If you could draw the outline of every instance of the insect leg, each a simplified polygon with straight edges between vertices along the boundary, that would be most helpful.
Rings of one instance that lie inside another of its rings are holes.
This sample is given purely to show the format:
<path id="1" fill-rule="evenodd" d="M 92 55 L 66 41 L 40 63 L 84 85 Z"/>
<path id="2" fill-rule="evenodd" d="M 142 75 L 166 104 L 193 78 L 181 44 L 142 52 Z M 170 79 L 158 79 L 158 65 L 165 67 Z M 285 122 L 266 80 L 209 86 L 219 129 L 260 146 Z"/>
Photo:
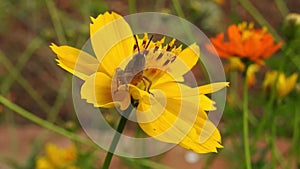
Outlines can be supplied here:
<path id="1" fill-rule="evenodd" d="M 152 84 L 152 81 L 148 78 L 145 76 L 143 76 L 143 82 L 145 86 L 145 91 L 146 91 L 151 94 L 153 95 L 154 94 L 150 92 L 150 88 Z M 146 85 L 145 81 L 149 82 L 148 83 L 148 85 Z"/>

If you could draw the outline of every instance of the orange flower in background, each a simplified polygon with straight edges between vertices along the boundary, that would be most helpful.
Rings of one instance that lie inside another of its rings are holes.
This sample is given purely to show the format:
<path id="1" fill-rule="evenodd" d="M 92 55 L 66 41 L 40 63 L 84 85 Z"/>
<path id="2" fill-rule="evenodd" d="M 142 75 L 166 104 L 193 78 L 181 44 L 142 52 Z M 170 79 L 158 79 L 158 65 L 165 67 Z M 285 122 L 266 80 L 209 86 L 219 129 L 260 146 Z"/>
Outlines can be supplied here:
<path id="1" fill-rule="evenodd" d="M 267 58 L 274 54 L 278 50 L 279 50 L 283 43 L 280 42 L 276 44 L 272 36 L 267 32 L 266 28 L 258 29 L 254 29 L 254 23 L 248 23 L 244 22 L 237 25 L 232 25 L 228 27 L 226 36 L 223 32 L 219 34 L 215 37 L 210 39 L 218 53 L 220 57 L 227 58 L 234 57 L 245 58 L 257 63 L 258 64 L 264 64 L 263 59 Z"/>

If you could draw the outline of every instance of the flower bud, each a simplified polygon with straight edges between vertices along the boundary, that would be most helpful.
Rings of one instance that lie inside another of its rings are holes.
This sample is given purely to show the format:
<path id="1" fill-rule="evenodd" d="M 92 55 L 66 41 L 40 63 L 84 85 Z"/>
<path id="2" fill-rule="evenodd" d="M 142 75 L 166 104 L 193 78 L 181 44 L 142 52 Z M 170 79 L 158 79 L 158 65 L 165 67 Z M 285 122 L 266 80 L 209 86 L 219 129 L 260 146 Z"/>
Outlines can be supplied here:
<path id="1" fill-rule="evenodd" d="M 283 32 L 287 38 L 288 40 L 292 40 L 298 38 L 300 35 L 300 14 L 296 13 L 291 13 L 286 16 L 283 26 Z"/>

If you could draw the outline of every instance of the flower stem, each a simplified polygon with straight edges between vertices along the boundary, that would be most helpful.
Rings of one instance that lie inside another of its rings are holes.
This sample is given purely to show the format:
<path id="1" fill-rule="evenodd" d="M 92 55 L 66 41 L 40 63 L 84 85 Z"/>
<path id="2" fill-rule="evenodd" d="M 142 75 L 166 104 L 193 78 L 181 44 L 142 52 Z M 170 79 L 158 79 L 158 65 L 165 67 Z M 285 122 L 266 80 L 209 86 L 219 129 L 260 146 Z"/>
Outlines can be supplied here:
<path id="1" fill-rule="evenodd" d="M 79 135 L 77 135 L 51 123 L 38 117 L 19 106 L 13 103 L 9 100 L 4 97 L 5 96 L 0 95 L 0 103 L 4 105 L 6 107 L 10 109 L 18 114 L 23 117 L 45 128 L 57 133 L 70 139 L 84 144 L 89 145 L 96 147 L 98 147 L 94 144 L 89 140 Z"/>
<path id="2" fill-rule="evenodd" d="M 275 0 L 275 3 L 278 9 L 283 17 L 286 17 L 287 14 L 288 16 L 289 10 L 285 1 L 283 0 Z"/>
<path id="3" fill-rule="evenodd" d="M 180 4 L 181 3 L 177 0 L 172 0 L 172 3 L 175 10 L 178 16 L 182 18 L 185 18 L 185 16 Z"/>
<path id="4" fill-rule="evenodd" d="M 292 143 L 292 147 L 295 147 L 293 148 L 292 149 L 296 155 L 296 159 L 298 159 L 298 160 L 299 166 L 300 164 L 300 155 L 299 157 L 300 152 L 298 148 L 299 147 L 298 143 L 299 145 L 300 137 L 299 129 L 300 123 L 299 109 L 296 105 L 295 107 L 294 122 L 293 134 Z M 298 158 L 297 157 L 298 155 Z"/>
<path id="5" fill-rule="evenodd" d="M 248 90 L 247 79 L 245 75 L 244 79 L 243 90 L 243 133 L 244 147 L 245 159 L 246 165 L 246 169 L 251 169 L 251 160 L 250 149 L 248 137 L 249 133 L 248 135 L 249 128 L 248 130 Z M 246 71 L 247 73 L 247 68 Z"/>
<path id="6" fill-rule="evenodd" d="M 183 10 L 179 0 L 172 0 L 172 2 L 174 9 L 176 13 L 180 18 L 184 19 L 186 18 Z M 180 20 L 182 24 L 181 27 L 184 31 L 190 43 L 194 42 L 196 41 L 194 36 L 189 32 L 191 32 L 191 28 L 187 25 L 187 23 L 182 20 Z"/>
<path id="7" fill-rule="evenodd" d="M 108 169 L 110 165 L 112 158 L 113 155 L 119 141 L 122 133 L 125 127 L 127 120 L 128 117 L 133 109 L 133 107 L 131 104 L 123 113 L 123 115 L 122 115 L 117 128 L 117 131 L 114 136 L 112 142 L 106 155 L 104 163 L 102 169 Z"/>
<path id="8" fill-rule="evenodd" d="M 277 150 L 276 145 L 276 119 L 273 115 L 271 122 L 272 123 L 271 126 L 271 136 L 270 140 L 271 138 L 270 142 L 271 140 L 271 168 L 276 168 L 276 148 Z"/>
<path id="9" fill-rule="evenodd" d="M 130 14 L 133 14 L 137 12 L 136 0 L 128 0 L 128 9 Z"/>
<path id="10" fill-rule="evenodd" d="M 54 2 L 52 1 L 54 0 L 46 0 L 46 4 L 50 15 L 51 17 L 54 28 L 57 35 L 60 43 L 66 43 L 67 40 L 66 39 L 65 33 L 63 28 L 62 23 L 60 19 L 61 17 L 59 15 L 58 9 L 56 7 Z"/>

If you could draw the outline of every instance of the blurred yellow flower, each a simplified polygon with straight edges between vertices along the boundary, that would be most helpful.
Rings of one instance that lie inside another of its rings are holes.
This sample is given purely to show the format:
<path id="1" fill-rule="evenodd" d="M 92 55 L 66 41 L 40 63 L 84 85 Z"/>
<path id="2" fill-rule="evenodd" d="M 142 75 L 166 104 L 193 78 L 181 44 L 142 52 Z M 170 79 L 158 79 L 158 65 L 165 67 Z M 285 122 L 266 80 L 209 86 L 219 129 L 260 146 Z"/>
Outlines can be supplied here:
<path id="1" fill-rule="evenodd" d="M 229 61 L 224 67 L 225 72 L 228 72 L 233 70 L 237 70 L 241 72 L 243 72 L 245 68 L 245 64 L 241 61 L 241 59 L 234 57 L 233 58 L 229 58 L 228 61 Z"/>
<path id="2" fill-rule="evenodd" d="M 258 67 L 260 66 L 256 64 L 253 64 L 249 65 L 249 66 L 247 70 L 246 75 L 248 87 L 249 87 L 253 86 L 256 82 L 256 78 L 255 73 L 258 72 L 260 67 Z"/>
<path id="3" fill-rule="evenodd" d="M 45 155 L 43 156 L 38 157 L 36 160 L 36 169 L 80 169 L 74 165 L 77 160 L 77 153 L 76 148 L 72 145 L 66 148 L 61 148 L 55 145 L 55 144 L 48 143 L 45 147 Z"/>
<path id="4" fill-rule="evenodd" d="M 181 44 L 178 48 L 174 45 L 175 39 L 171 40 L 168 44 L 164 45 L 165 37 L 155 42 L 146 34 L 141 39 L 133 34 L 129 25 L 121 16 L 113 12 L 111 13 L 107 12 L 100 15 L 96 18 L 92 18 L 92 23 L 90 27 L 91 42 L 96 58 L 85 52 L 68 46 L 57 46 L 52 43 L 51 48 L 58 56 L 58 64 L 64 69 L 70 72 L 84 81 L 81 90 L 81 97 L 96 107 L 111 108 L 115 107 L 125 110 L 131 105 L 137 108 L 136 117 L 139 125 L 145 133 L 154 138 L 164 142 L 178 144 L 183 147 L 199 153 L 216 152 L 217 148 L 221 148 L 221 137 L 219 132 L 215 125 L 209 120 L 205 111 L 215 110 L 214 102 L 205 95 L 215 92 L 227 86 L 227 82 L 220 82 L 192 88 L 182 83 L 184 75 L 197 63 L 200 50 L 198 45 L 193 44 L 183 50 Z M 179 115 L 183 108 L 187 114 L 183 115 Z M 192 115 L 195 112 L 196 116 Z"/>
<path id="5" fill-rule="evenodd" d="M 266 92 L 266 90 L 271 90 L 272 87 L 276 81 L 277 79 L 276 89 L 276 93 L 278 97 L 282 99 L 283 98 L 293 90 L 295 86 L 297 81 L 298 75 L 297 73 L 293 73 L 291 76 L 287 77 L 285 75 L 283 72 L 273 71 L 271 71 L 266 73 L 265 78 L 263 84 L 263 88 Z"/>

